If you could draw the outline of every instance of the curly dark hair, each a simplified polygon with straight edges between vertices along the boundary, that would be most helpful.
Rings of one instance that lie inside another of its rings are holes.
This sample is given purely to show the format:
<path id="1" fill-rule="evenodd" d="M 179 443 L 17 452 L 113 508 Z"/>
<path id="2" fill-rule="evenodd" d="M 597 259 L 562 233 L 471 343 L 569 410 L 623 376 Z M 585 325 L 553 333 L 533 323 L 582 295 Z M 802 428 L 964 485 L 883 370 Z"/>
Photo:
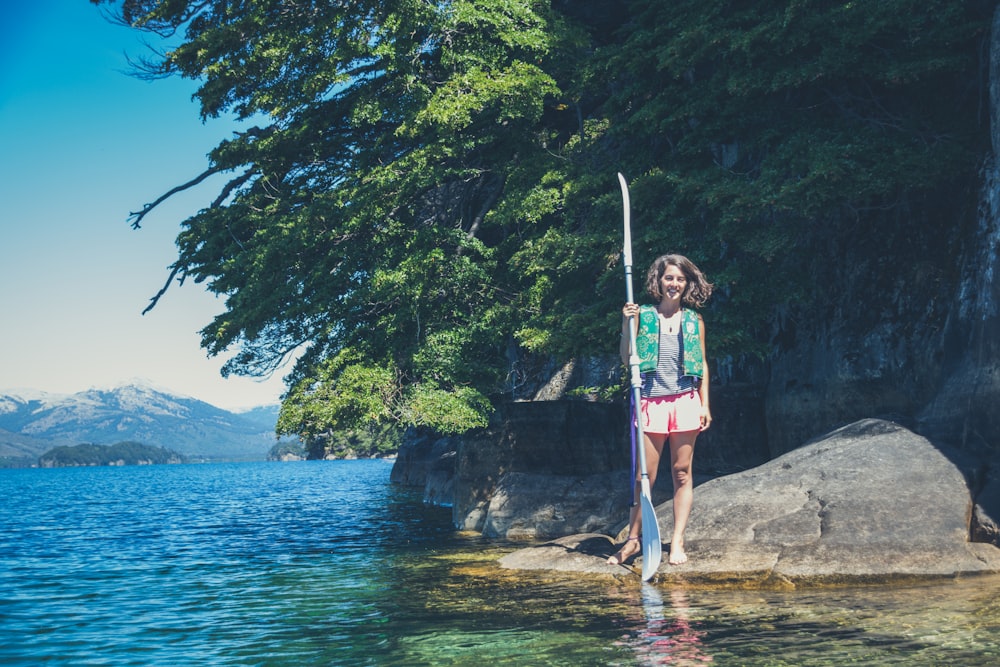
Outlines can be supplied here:
<path id="1" fill-rule="evenodd" d="M 702 307 L 711 295 L 714 287 L 695 264 L 685 256 L 677 254 L 666 254 L 657 258 L 650 267 L 647 273 L 645 288 L 648 294 L 658 301 L 662 300 L 663 296 L 660 290 L 660 281 L 668 266 L 675 266 L 680 269 L 687 279 L 686 287 L 682 295 L 682 304 L 694 307 Z"/>

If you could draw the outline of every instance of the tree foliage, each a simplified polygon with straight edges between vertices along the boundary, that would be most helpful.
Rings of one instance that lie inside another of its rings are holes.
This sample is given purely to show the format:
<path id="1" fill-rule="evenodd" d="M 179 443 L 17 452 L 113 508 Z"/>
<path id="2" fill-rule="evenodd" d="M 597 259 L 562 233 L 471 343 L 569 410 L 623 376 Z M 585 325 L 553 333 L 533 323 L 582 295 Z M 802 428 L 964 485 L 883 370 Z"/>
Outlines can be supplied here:
<path id="1" fill-rule="evenodd" d="M 636 145 L 632 155 L 644 173 L 635 198 L 651 233 L 638 242 L 655 255 L 663 228 L 680 235 L 723 287 L 725 327 L 713 329 L 724 348 L 768 343 L 763 333 L 774 311 L 759 306 L 817 297 L 810 279 L 816 261 L 829 262 L 832 238 L 885 244 L 890 236 L 907 233 L 906 221 L 915 207 L 949 196 L 979 168 L 982 152 L 983 50 L 991 7 L 990 3 L 898 0 L 875 3 L 808 1 L 748 3 L 700 0 L 674 3 L 636 2 L 634 22 L 622 31 L 622 43 L 608 50 L 607 63 L 625 74 L 613 97 L 612 134 Z"/>
<path id="2" fill-rule="evenodd" d="M 110 445 L 103 445 L 86 443 L 72 446 L 62 446 L 56 447 L 42 454 L 37 461 L 43 467 L 94 466 L 129 465 L 143 465 L 181 463 L 185 462 L 185 457 L 178 453 L 162 447 L 156 447 L 132 441 L 124 441 Z"/>
<path id="3" fill-rule="evenodd" d="M 614 353 L 620 301 L 620 199 L 614 172 L 621 170 L 632 180 L 637 269 L 664 251 L 681 251 L 699 263 L 720 289 L 708 315 L 712 357 L 765 354 L 775 313 L 788 303 L 816 298 L 807 258 L 824 255 L 831 238 L 898 233 L 912 207 L 942 200 L 954 184 L 974 172 L 981 156 L 982 50 L 992 5 L 974 0 L 831 2 L 824 0 L 567 2 L 563 0 L 393 0 L 385 2 L 90 0 L 115 5 L 124 22 L 180 41 L 176 48 L 147 63 L 147 74 L 195 78 L 204 117 L 231 113 L 255 125 L 212 150 L 206 172 L 232 176 L 214 204 L 184 221 L 171 278 L 192 278 L 225 298 L 226 309 L 201 331 L 208 354 L 236 350 L 224 372 L 265 375 L 298 350 L 278 430 L 311 438 L 361 425 L 414 424 L 454 433 L 483 423 L 494 401 L 517 394 L 536 360 Z"/>

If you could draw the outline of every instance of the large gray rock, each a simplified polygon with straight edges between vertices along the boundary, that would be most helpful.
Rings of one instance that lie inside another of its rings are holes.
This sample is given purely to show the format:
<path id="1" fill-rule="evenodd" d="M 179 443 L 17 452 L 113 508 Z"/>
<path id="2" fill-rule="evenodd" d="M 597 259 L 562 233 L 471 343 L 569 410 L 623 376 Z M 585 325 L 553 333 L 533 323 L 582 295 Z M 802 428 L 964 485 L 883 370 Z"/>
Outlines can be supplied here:
<path id="1" fill-rule="evenodd" d="M 870 419 L 856 422 L 752 470 L 714 479 L 696 488 L 694 507 L 686 535 L 687 565 L 667 566 L 666 552 L 656 580 L 749 585 L 783 585 L 862 582 L 1000 572 L 1000 550 L 991 544 L 969 542 L 972 505 L 965 477 L 947 455 L 925 439 L 892 422 Z M 624 567 L 607 565 L 604 560 L 614 549 L 611 538 L 589 532 L 505 555 L 500 564 L 505 568 L 564 570 L 615 575 L 627 572 Z M 670 502 L 657 506 L 661 537 L 668 539 L 673 527 Z"/>

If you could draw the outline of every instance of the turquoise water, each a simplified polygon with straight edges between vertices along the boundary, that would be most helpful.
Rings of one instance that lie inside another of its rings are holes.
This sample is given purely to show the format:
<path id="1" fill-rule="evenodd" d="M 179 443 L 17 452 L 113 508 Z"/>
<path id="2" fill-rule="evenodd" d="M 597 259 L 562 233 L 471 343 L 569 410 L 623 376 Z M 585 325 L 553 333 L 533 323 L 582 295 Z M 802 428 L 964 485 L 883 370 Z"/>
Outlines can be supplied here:
<path id="1" fill-rule="evenodd" d="M 341 461 L 331 462 L 211 464 L 142 467 L 0 470 L 0 665 L 828 665 L 859 664 L 1000 665 L 1000 579 L 986 578 L 919 586 L 783 592 L 658 589 L 627 580 L 543 576 L 497 570 L 493 562 L 512 547 L 492 545 L 452 531 L 449 510 L 421 505 L 419 496 L 389 485 L 389 461 Z"/>

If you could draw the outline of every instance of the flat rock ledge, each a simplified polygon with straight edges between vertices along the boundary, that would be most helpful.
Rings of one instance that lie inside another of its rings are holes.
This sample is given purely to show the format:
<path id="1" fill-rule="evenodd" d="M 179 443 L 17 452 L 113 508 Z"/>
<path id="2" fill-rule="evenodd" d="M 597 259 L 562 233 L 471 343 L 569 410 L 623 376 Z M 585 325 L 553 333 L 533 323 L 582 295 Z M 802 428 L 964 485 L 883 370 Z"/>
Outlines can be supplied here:
<path id="1" fill-rule="evenodd" d="M 689 562 L 675 567 L 667 564 L 668 541 L 672 531 L 672 509 L 669 501 L 655 507 L 665 554 L 653 582 L 749 587 L 782 587 L 897 582 L 1000 572 L 1000 550 L 992 544 L 969 542 L 972 502 L 966 480 L 947 452 L 893 422 L 868 418 L 842 428 L 756 468 L 706 482 L 695 489 L 694 508 L 685 534 Z M 617 546 L 609 535 L 588 533 L 568 536 L 513 552 L 500 559 L 500 566 L 509 569 L 562 571 L 592 575 L 635 576 L 641 570 L 641 556 L 621 567 L 604 562 Z"/>

